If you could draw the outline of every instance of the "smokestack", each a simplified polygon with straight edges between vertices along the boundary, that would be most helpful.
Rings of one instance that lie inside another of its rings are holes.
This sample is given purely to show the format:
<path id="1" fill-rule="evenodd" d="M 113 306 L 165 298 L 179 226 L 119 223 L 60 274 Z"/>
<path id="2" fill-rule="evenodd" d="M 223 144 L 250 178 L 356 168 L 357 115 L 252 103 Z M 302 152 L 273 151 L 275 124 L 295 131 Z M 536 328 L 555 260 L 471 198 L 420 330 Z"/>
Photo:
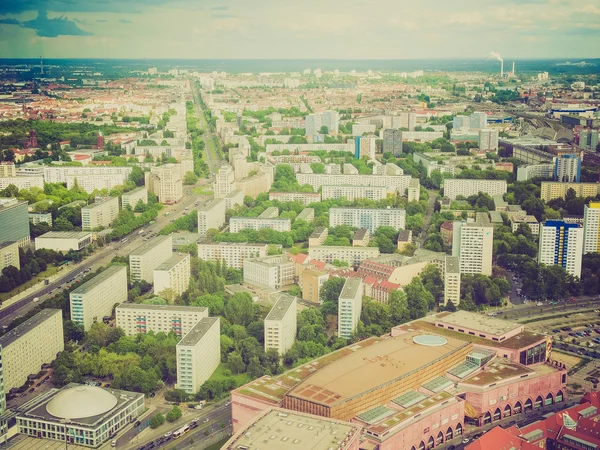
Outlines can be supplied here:
<path id="1" fill-rule="evenodd" d="M 515 76 L 515 62 L 513 62 L 512 65 L 512 75 Z"/>
<path id="2" fill-rule="evenodd" d="M 501 62 L 501 78 L 505 77 L 504 76 L 503 65 L 503 59 Z"/>

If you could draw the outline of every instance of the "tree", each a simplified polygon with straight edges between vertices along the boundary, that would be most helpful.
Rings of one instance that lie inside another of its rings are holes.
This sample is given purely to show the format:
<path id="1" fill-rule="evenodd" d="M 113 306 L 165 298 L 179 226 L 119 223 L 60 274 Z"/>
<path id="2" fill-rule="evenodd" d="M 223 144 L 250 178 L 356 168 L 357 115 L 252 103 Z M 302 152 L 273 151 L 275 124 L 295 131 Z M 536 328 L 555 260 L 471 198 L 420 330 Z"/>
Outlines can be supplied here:
<path id="1" fill-rule="evenodd" d="M 265 374 L 265 370 L 260 363 L 260 362 L 259 358 L 255 356 L 251 358 L 250 362 L 248 365 L 248 372 L 252 378 L 257 378 L 261 377 Z"/>
<path id="2" fill-rule="evenodd" d="M 229 354 L 227 358 L 227 363 L 230 370 L 236 375 L 241 373 L 245 371 L 245 365 L 243 361 L 240 352 L 234 351 Z"/>
<path id="3" fill-rule="evenodd" d="M 280 361 L 280 357 L 278 352 L 275 348 L 270 348 L 265 352 L 264 359 L 264 366 L 274 375 L 278 374 L 281 370 Z"/>
<path id="4" fill-rule="evenodd" d="M 248 293 L 236 293 L 226 303 L 224 311 L 225 318 L 231 323 L 240 325 L 247 326 L 254 320 L 254 308 L 252 299 Z"/>
<path id="5" fill-rule="evenodd" d="M 405 322 L 409 320 L 410 316 L 408 306 L 407 297 L 404 291 L 400 290 L 396 290 L 391 292 L 389 296 L 389 312 L 392 325 L 397 325 Z"/>
<path id="6" fill-rule="evenodd" d="M 319 133 L 322 134 L 327 135 L 329 134 L 329 130 L 327 126 L 324 125 L 320 127 Z"/>
<path id="7" fill-rule="evenodd" d="M 65 341 L 79 341 L 83 340 L 85 335 L 84 326 L 80 324 L 74 322 L 70 320 L 65 320 L 63 329 Z"/>
<path id="8" fill-rule="evenodd" d="M 429 307 L 433 306 L 435 301 L 434 297 L 431 293 L 427 291 L 422 282 L 420 277 L 414 277 L 408 285 L 404 286 L 404 290 L 408 306 L 409 317 L 412 320 L 425 316 Z"/>
<path id="9" fill-rule="evenodd" d="M 165 422 L 165 418 L 163 414 L 159 412 L 152 417 L 150 421 L 150 426 L 153 430 L 157 428 Z"/>
<path id="10" fill-rule="evenodd" d="M 345 282 L 345 278 L 335 277 L 326 281 L 323 285 L 320 292 L 320 299 L 323 303 L 329 301 L 334 303 L 337 305 L 339 297 Z"/>
<path id="11" fill-rule="evenodd" d="M 142 169 L 138 166 L 133 166 L 128 178 L 131 182 L 135 183 L 136 186 L 142 186 L 144 183 L 144 173 Z"/>
<path id="12" fill-rule="evenodd" d="M 182 412 L 180 408 L 179 407 L 175 405 L 167 414 L 166 416 L 166 420 L 171 423 L 174 422 L 182 416 Z"/>
<path id="13" fill-rule="evenodd" d="M 193 185 L 197 183 L 199 178 L 198 177 L 194 172 L 190 171 L 188 171 L 184 176 L 183 180 L 183 184 L 186 185 Z"/>

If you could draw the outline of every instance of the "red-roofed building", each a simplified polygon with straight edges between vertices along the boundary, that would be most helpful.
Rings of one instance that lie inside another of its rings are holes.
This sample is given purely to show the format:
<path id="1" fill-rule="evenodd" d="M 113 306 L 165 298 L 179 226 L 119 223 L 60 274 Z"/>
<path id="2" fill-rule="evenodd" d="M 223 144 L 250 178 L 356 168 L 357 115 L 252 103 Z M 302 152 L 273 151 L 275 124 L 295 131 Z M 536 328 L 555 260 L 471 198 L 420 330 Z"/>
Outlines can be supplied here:
<path id="1" fill-rule="evenodd" d="M 525 440 L 519 437 L 520 431 L 518 428 L 513 426 L 507 429 L 499 427 L 494 428 L 472 443 L 466 446 L 464 450 L 530 450 L 539 449 L 540 447 Z"/>
<path id="2" fill-rule="evenodd" d="M 441 224 L 440 228 L 440 232 L 442 239 L 444 245 L 448 246 L 452 245 L 453 237 L 453 222 L 449 221 L 446 221 Z"/>
<path id="3" fill-rule="evenodd" d="M 376 278 L 383 279 L 387 280 L 393 273 L 395 269 L 395 267 L 367 260 L 362 261 L 358 270 L 358 273 L 361 277 L 372 276 Z"/>

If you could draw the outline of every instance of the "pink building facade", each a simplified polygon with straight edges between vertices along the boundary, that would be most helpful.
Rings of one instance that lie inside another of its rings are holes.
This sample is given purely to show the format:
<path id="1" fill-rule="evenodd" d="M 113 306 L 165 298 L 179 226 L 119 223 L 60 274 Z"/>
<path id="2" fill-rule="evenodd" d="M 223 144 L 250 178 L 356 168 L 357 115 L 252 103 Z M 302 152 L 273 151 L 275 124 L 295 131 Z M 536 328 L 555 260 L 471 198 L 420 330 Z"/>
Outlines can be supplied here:
<path id="1" fill-rule="evenodd" d="M 260 414 L 269 409 L 275 407 L 283 407 L 283 401 L 274 402 L 268 402 L 240 393 L 238 389 L 231 393 L 232 420 L 233 432 L 236 433 L 242 428 L 257 418 Z"/>

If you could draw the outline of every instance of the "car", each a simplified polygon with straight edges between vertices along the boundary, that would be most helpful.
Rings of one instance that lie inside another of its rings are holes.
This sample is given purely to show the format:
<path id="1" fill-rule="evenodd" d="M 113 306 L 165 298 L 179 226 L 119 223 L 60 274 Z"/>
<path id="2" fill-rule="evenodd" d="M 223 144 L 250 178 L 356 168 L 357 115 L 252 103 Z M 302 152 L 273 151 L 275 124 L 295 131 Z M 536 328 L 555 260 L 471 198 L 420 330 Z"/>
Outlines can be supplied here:
<path id="1" fill-rule="evenodd" d="M 164 436 L 165 438 L 170 439 L 172 436 L 172 432 L 168 431 L 170 432 L 167 432 Z"/>
<path id="2" fill-rule="evenodd" d="M 203 421 L 203 423 L 208 423 L 209 422 L 209 418 L 205 418 Z"/>
<path id="3" fill-rule="evenodd" d="M 455 450 L 456 446 L 454 445 L 450 445 L 452 446 L 449 446 L 447 450 Z"/>
<path id="4" fill-rule="evenodd" d="M 35 297 L 33 300 L 33 302 L 37 302 L 41 299 L 39 297 Z"/>
<path id="5" fill-rule="evenodd" d="M 147 449 L 151 449 L 155 447 L 156 444 L 153 442 L 151 442 L 147 444 L 146 447 Z"/>
<path id="6" fill-rule="evenodd" d="M 469 443 L 470 441 L 471 440 L 467 437 L 466 437 L 462 439 L 462 443 L 465 444 Z"/>
<path id="7" fill-rule="evenodd" d="M 111 447 L 116 447 L 117 442 L 115 441 L 117 440 L 112 440 L 111 443 Z"/>
<path id="8" fill-rule="evenodd" d="M 479 438 L 484 434 L 482 433 L 478 433 L 472 436 L 473 441 L 474 440 L 475 440 Z"/>
<path id="9" fill-rule="evenodd" d="M 138 420 L 135 424 L 136 427 L 140 426 L 141 424 L 140 420 L 139 422 Z"/>

